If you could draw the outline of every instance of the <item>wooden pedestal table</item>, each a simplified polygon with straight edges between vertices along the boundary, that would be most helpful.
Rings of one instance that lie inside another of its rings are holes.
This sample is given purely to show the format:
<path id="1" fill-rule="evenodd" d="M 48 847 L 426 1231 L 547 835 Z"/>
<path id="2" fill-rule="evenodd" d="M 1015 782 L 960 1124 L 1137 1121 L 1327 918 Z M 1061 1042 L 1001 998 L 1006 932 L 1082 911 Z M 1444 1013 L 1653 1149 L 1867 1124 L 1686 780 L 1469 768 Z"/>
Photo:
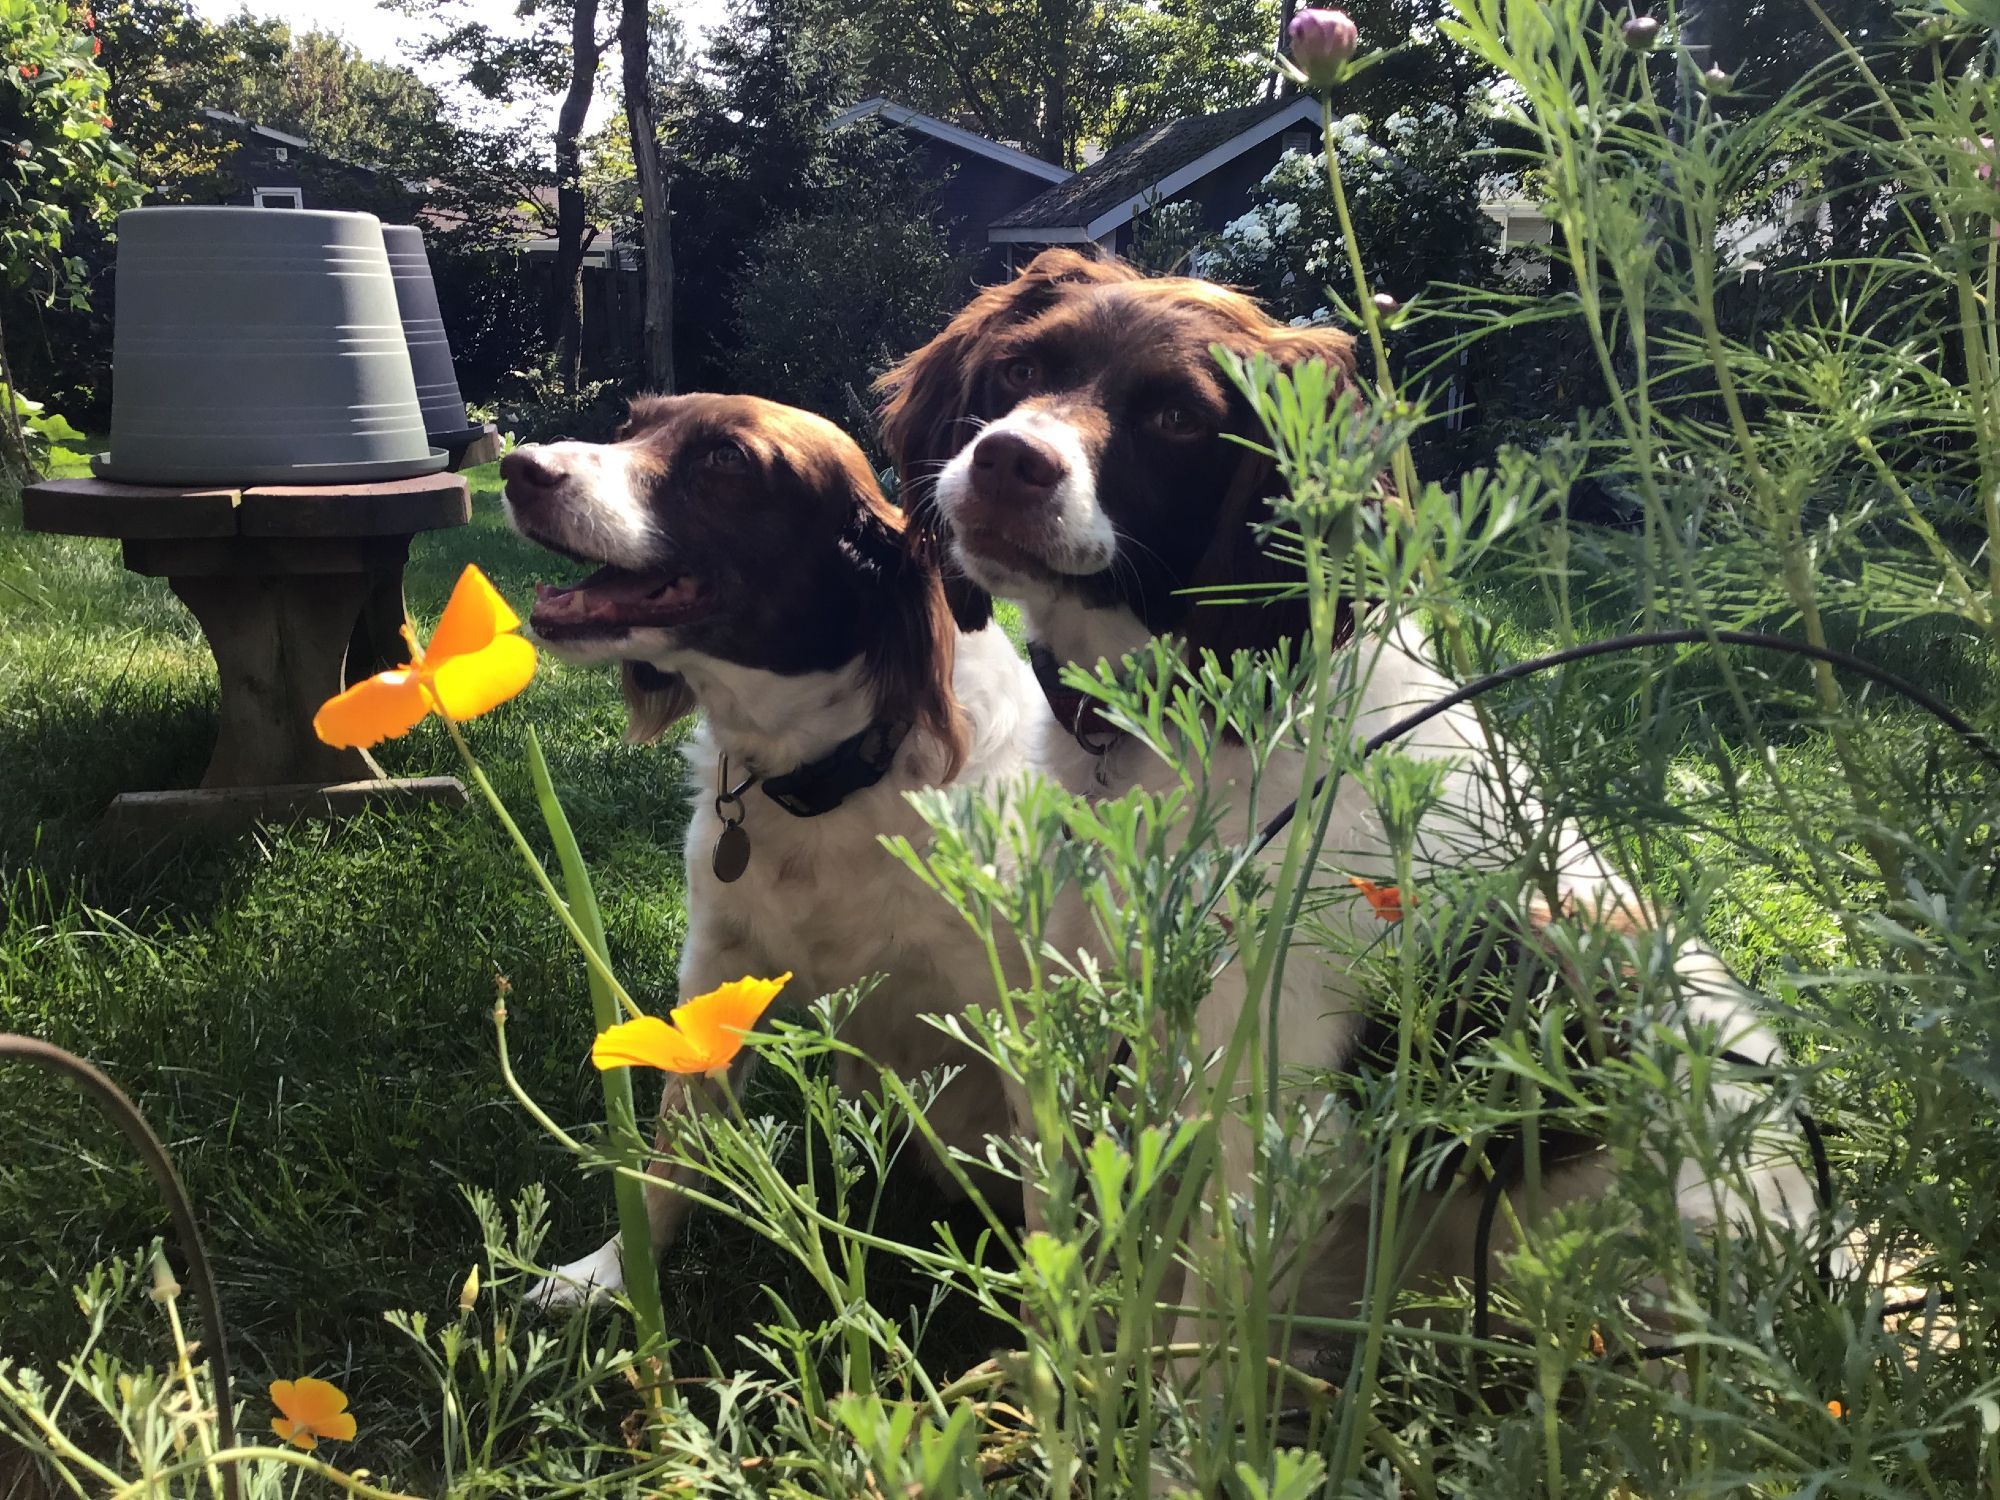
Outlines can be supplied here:
<path id="1" fill-rule="evenodd" d="M 31 531 L 120 539 L 127 569 L 163 579 L 198 620 L 217 664 L 220 692 L 217 743 L 198 790 L 123 793 L 106 813 L 106 831 L 120 836 L 161 837 L 202 829 L 230 829 L 261 819 L 349 814 L 386 797 L 464 802 L 464 787 L 454 778 L 388 779 L 365 752 L 326 746 L 312 731 L 312 717 L 348 680 L 407 659 L 395 629 L 401 624 L 402 574 L 413 534 L 465 524 L 471 517 L 466 481 L 446 474 L 364 484 L 199 489 L 131 486 L 94 480 L 57 480 L 23 491 L 24 525 Z"/>

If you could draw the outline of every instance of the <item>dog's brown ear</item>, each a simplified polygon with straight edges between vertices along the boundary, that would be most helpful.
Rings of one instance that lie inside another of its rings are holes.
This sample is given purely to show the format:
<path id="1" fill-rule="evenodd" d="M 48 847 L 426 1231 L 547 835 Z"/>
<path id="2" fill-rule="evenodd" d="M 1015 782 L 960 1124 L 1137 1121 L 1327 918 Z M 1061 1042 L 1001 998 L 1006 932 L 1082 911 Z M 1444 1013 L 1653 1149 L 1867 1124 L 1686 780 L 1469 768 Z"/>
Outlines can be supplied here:
<path id="1" fill-rule="evenodd" d="M 621 689 L 629 713 L 625 738 L 626 743 L 640 745 L 652 743 L 696 707 L 694 695 L 683 678 L 642 661 L 626 660 L 621 663 Z"/>
<path id="2" fill-rule="evenodd" d="M 1286 641 L 1303 642 L 1311 626 L 1301 567 L 1258 540 L 1256 526 L 1267 518 L 1268 503 L 1281 484 L 1273 462 L 1247 450 L 1236 470 L 1209 547 L 1194 573 L 1193 589 L 1221 588 L 1229 591 L 1221 595 L 1195 594 L 1179 631 L 1194 654 L 1208 648 L 1226 662 L 1235 651 L 1268 652 Z M 1354 378 L 1355 348 L 1353 336 L 1329 325 L 1246 325 L 1239 353 L 1266 353 L 1286 368 L 1320 360 L 1334 376 L 1332 390 L 1336 395 Z M 1336 629 L 1342 642 L 1352 630 L 1352 606 L 1343 600 Z M 1225 603 L 1203 602 L 1216 597 L 1231 599 Z"/>
<path id="3" fill-rule="evenodd" d="M 897 473 L 899 503 L 914 524 L 906 530 L 905 543 L 943 573 L 946 561 L 932 492 L 938 472 L 975 434 L 972 394 L 981 345 L 1000 330 L 1039 315 L 1072 286 L 1139 279 L 1140 273 L 1116 259 L 1094 257 L 1069 248 L 1043 251 L 1010 281 L 981 289 L 938 335 L 894 366 L 877 380 L 880 435 Z M 960 576 L 945 577 L 946 592 L 959 628 L 976 631 L 991 619 L 991 597 Z"/>
<path id="4" fill-rule="evenodd" d="M 940 747 L 941 759 L 929 771 L 939 785 L 950 782 L 962 768 L 969 749 L 969 733 L 953 687 L 958 626 L 938 572 L 926 550 L 910 546 L 906 537 L 912 520 L 887 503 L 871 480 L 857 497 L 856 520 L 846 540 L 858 565 L 869 574 L 872 595 L 883 602 L 887 614 L 872 633 L 864 662 L 879 723 L 907 723 Z"/>
<path id="5" fill-rule="evenodd" d="M 1187 610 L 1176 632 L 1187 642 L 1190 660 L 1211 649 L 1225 664 L 1235 651 L 1270 652 L 1286 641 L 1303 642 L 1311 626 L 1302 570 L 1294 561 L 1280 557 L 1257 536 L 1256 523 L 1263 521 L 1278 480 L 1272 461 L 1247 450 L 1237 465 L 1209 547 L 1193 573 Z"/>
<path id="6" fill-rule="evenodd" d="M 1265 335 L 1264 348 L 1280 365 L 1289 368 L 1316 360 L 1326 365 L 1336 376 L 1336 390 L 1343 388 L 1353 379 L 1356 369 L 1356 343 L 1352 335 L 1329 324 L 1322 323 L 1294 326 L 1276 326 Z"/>

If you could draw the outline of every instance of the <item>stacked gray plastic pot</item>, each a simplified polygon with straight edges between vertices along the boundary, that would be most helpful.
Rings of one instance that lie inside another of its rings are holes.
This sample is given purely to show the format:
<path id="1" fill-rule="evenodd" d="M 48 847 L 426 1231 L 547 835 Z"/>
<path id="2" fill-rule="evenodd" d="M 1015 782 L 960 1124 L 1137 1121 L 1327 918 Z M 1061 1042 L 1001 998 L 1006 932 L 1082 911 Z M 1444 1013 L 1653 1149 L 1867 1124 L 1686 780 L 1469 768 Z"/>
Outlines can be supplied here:
<path id="1" fill-rule="evenodd" d="M 470 424 L 458 382 L 423 236 L 416 226 L 384 226 L 383 232 L 424 423 L 429 442 L 448 451 L 462 447 L 482 435 L 484 424 Z"/>
<path id="2" fill-rule="evenodd" d="M 304 484 L 380 480 L 436 472 L 448 462 L 444 446 L 430 438 L 382 226 L 371 214 L 238 208 L 169 207 L 131 210 L 119 216 L 111 446 L 92 466 L 102 478 L 144 484 Z M 447 397 L 435 361 L 451 376 L 432 288 L 424 339 L 427 387 L 436 389 L 436 411 L 465 428 L 454 378 Z"/>

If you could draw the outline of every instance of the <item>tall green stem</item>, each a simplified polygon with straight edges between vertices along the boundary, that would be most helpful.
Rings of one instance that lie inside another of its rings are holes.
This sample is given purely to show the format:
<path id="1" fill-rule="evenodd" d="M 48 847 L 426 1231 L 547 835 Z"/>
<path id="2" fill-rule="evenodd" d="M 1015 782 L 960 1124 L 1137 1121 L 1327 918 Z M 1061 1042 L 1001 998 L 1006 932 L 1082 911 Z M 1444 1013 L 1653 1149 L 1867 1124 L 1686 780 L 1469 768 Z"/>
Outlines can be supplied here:
<path id="1" fill-rule="evenodd" d="M 666 1332 L 658 1275 L 657 1254 L 651 1238 L 643 1186 L 621 1176 L 614 1181 L 623 1277 L 641 1343 L 653 1342 L 664 1360 Z M 589 874 L 556 791 L 538 737 L 531 725 L 526 738 L 530 768 L 543 816 L 563 871 L 571 908 L 583 937 L 608 971 L 608 946 Z M 612 1140 L 638 1135 L 629 1068 L 613 1068 L 600 1072 L 608 1131 Z M 602 1033 L 619 1023 L 619 1004 L 611 986 L 593 968 L 588 977 L 596 1031 Z"/>

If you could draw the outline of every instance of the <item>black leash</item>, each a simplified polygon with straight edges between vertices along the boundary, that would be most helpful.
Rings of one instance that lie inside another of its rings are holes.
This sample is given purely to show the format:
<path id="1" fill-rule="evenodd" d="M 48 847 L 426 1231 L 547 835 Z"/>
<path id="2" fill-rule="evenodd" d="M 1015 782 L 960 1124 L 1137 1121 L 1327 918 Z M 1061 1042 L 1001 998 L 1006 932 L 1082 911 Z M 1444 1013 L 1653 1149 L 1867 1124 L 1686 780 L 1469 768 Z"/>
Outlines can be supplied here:
<path id="1" fill-rule="evenodd" d="M 1738 645 L 1806 657 L 1842 667 L 1913 702 L 1952 729 L 1967 746 L 2000 772 L 2000 753 L 1985 735 L 1943 702 L 1906 679 L 1846 652 L 1765 633 L 1727 630 L 1676 629 L 1629 634 L 1577 645 L 1518 662 L 1484 675 L 1391 724 L 1364 743 L 1361 760 L 1460 704 L 1473 700 L 1498 687 L 1576 661 L 1654 647 L 1699 644 Z M 1292 821 L 1299 802 L 1294 799 L 1264 826 L 1249 852 L 1259 853 Z M 1329 775 L 1321 775 L 1311 791 L 1315 798 L 1325 787 Z"/>

